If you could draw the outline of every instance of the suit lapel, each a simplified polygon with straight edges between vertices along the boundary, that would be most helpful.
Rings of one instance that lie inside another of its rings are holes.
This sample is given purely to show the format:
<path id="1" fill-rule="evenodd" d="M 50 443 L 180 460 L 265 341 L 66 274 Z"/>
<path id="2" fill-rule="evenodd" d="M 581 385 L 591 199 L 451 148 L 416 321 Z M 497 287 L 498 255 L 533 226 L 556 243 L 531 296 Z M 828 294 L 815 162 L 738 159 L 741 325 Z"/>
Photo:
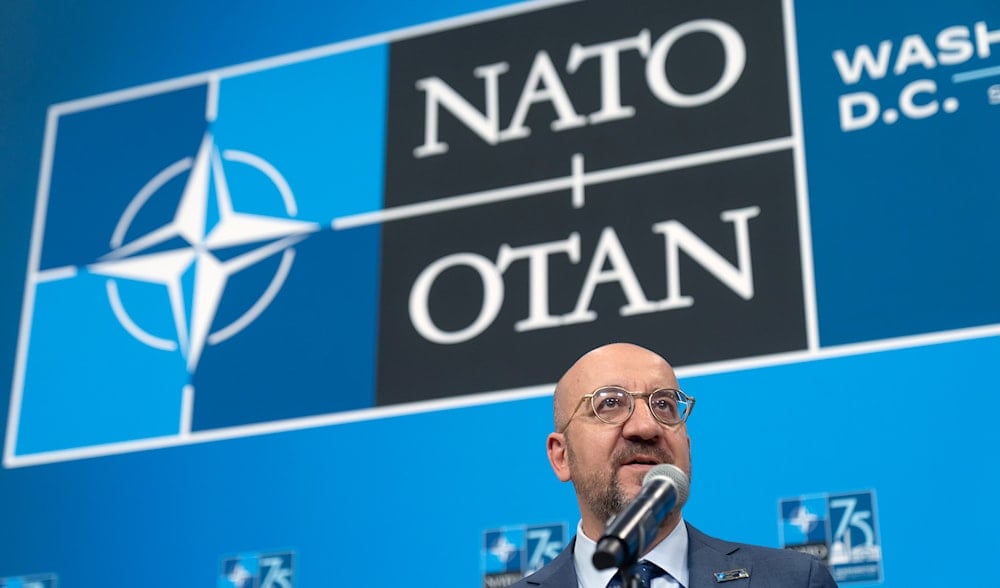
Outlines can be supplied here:
<path id="1" fill-rule="evenodd" d="M 745 568 L 748 573 L 752 573 L 752 560 L 741 550 L 739 545 L 710 537 L 688 524 L 688 553 L 689 585 L 685 588 L 749 588 L 749 578 L 730 581 L 719 584 L 713 579 L 716 573 Z M 577 579 L 573 557 L 575 542 L 575 536 L 561 554 L 547 566 L 526 580 L 528 585 L 549 588 L 577 588 Z"/>
<path id="2" fill-rule="evenodd" d="M 527 579 L 527 585 L 542 586 L 548 588 L 576 588 L 578 583 L 575 569 L 574 558 L 575 536 L 566 548 L 548 565 L 538 572 Z"/>
<path id="3" fill-rule="evenodd" d="M 688 554 L 689 584 L 688 588 L 748 588 L 750 578 L 734 580 L 720 584 L 715 581 L 714 577 L 716 573 L 745 568 L 748 572 L 752 572 L 752 562 L 741 551 L 739 545 L 710 537 L 702 533 L 688 524 Z"/>

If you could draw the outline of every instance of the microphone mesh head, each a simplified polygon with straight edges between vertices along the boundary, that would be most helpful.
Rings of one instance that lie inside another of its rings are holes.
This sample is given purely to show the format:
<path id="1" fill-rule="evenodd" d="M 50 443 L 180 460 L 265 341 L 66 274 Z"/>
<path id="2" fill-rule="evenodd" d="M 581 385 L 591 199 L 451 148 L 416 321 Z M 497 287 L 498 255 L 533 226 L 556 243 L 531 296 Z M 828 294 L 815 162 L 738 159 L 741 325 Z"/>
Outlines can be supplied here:
<path id="1" fill-rule="evenodd" d="M 685 503 L 689 494 L 689 481 L 687 475 L 679 468 L 671 464 L 660 464 L 650 469 L 644 477 L 643 482 L 644 486 L 657 478 L 665 478 L 672 482 L 676 489 L 677 493 L 677 500 L 674 510 L 680 509 Z"/>

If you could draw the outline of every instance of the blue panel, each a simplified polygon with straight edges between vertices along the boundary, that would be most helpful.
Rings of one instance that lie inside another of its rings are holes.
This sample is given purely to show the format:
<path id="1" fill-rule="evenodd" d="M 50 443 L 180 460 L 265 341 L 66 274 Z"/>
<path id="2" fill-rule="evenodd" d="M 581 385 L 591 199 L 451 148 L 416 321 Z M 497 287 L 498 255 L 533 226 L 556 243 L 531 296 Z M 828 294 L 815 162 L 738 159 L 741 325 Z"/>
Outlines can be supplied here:
<path id="1" fill-rule="evenodd" d="M 194 155 L 205 131 L 206 86 L 200 86 L 122 101 L 63 115 L 58 119 L 51 182 L 45 213 L 44 242 L 40 269 L 91 263 L 110 250 L 112 236 L 126 207 L 153 177 L 175 162 Z M 176 199 L 183 182 L 175 182 L 163 188 L 172 196 L 152 200 L 151 206 L 163 208 Z M 140 216 L 130 227 L 126 241 L 148 232 L 154 227 L 145 224 L 145 217 Z"/>
<path id="2" fill-rule="evenodd" d="M 181 391 L 188 380 L 183 361 L 178 352 L 156 350 L 138 342 L 124 330 L 110 310 L 104 278 L 84 274 L 77 277 L 38 285 L 35 301 L 37 310 L 33 323 L 20 413 L 16 451 L 18 455 L 178 434 L 181 420 Z M 153 370 L 159 375 L 155 380 L 145 377 Z M 167 294 L 161 290 L 158 300 L 165 303 Z"/>
<path id="3" fill-rule="evenodd" d="M 992 499 L 989 485 L 983 482 L 982 448 L 1000 447 L 1000 431 L 991 423 L 1000 401 L 985 384 L 1000 352 L 1000 337 L 878 353 L 688 379 L 681 384 L 699 399 L 689 427 L 692 438 L 693 469 L 692 496 L 684 516 L 705 531 L 736 540 L 779 546 L 780 498 L 826 493 L 834 494 L 875 490 L 887 586 L 921 585 L 925 583 L 974 584 L 980 578 L 975 566 L 954 564 L 989 560 L 989 541 L 934 541 L 935 557 L 929 559 L 914 555 L 926 548 L 928 537 L 982 537 L 982 525 L 996 523 L 996 517 L 922 516 L 940 493 L 954 492 L 963 505 L 988 505 Z"/>
<path id="4" fill-rule="evenodd" d="M 192 379 L 196 392 L 192 429 L 200 430 L 374 407 L 375 334 L 378 273 L 379 231 L 377 225 L 344 231 L 323 230 L 297 245 L 291 271 L 275 299 L 251 325 L 230 340 L 208 347 Z M 252 303 L 274 271 L 273 264 L 260 264 L 261 272 L 272 272 L 255 280 L 252 274 L 237 276 L 227 287 L 227 304 L 239 295 L 250 296 Z M 224 325 L 226 317 L 220 314 L 215 319 Z"/>
<path id="5" fill-rule="evenodd" d="M 220 148 L 251 152 L 271 163 L 287 180 L 298 201 L 300 218 L 330 221 L 338 216 L 381 209 L 387 85 L 387 45 L 376 46 L 223 79 L 220 85 L 218 118 L 213 127 Z"/>
<path id="6" fill-rule="evenodd" d="M 989 87 L 1000 82 L 1000 76 L 956 83 L 954 75 L 1000 65 L 1000 51 L 994 41 L 986 55 L 972 49 L 977 42 L 976 22 L 987 23 L 987 31 L 999 29 L 995 2 L 946 3 L 915 12 L 886 6 L 873 11 L 868 3 L 800 5 L 797 24 L 820 334 L 824 346 L 988 324 L 1000 322 L 996 293 L 1000 285 L 1000 233 L 994 229 L 1000 217 L 1000 201 L 989 187 L 1000 184 L 995 145 L 997 108 L 990 100 Z M 861 45 L 877 56 L 882 42 L 891 47 L 876 75 L 862 74 L 856 84 L 837 67 L 833 54 L 842 50 L 848 63 L 860 64 Z M 843 98 L 860 93 L 869 95 L 880 104 L 869 111 L 881 115 L 863 127 L 861 119 L 869 107 L 855 106 L 846 120 L 851 130 L 842 130 L 838 103 L 859 104 L 863 98 Z M 951 26 L 965 27 L 955 34 L 969 54 L 937 48 L 939 32 Z M 903 112 L 900 101 L 920 106 L 920 119 Z M 897 121 L 886 123 L 886 109 L 897 113 Z M 919 92 L 908 100 L 907 89 Z M 946 102 L 958 108 L 949 113 Z"/>

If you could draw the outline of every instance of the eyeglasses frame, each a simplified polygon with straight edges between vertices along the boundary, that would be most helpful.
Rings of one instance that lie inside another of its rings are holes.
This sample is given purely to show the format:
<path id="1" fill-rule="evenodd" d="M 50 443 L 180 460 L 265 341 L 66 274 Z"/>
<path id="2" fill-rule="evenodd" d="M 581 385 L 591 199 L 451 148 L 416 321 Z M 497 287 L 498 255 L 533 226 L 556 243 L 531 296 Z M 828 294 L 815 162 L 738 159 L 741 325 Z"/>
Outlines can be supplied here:
<path id="1" fill-rule="evenodd" d="M 633 392 L 616 385 L 606 385 L 595 389 L 592 393 L 582 396 L 571 414 L 569 419 L 558 433 L 563 434 L 575 417 L 584 401 L 589 399 L 594 416 L 603 423 L 611 425 L 621 425 L 628 421 L 634 413 L 637 404 L 636 399 L 646 397 L 651 415 L 657 422 L 665 426 L 672 427 L 685 423 L 693 410 L 695 403 L 695 397 L 689 395 L 678 388 L 658 388 L 650 392 Z M 631 407 L 627 416 L 620 422 L 609 422 L 600 417 L 592 401 L 600 391 L 607 389 L 613 389 L 618 390 L 632 397 Z M 689 405 L 677 423 L 667 423 L 657 416 L 650 403 L 652 396 L 663 391 L 673 391 L 687 399 Z"/>

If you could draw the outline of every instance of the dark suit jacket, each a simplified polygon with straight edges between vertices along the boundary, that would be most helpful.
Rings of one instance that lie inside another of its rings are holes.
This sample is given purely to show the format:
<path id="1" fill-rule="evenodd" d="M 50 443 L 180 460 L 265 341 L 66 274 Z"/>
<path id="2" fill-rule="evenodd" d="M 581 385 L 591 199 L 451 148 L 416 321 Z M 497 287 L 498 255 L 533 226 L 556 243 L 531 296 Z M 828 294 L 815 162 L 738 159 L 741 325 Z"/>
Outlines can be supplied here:
<path id="1" fill-rule="evenodd" d="M 706 535 L 687 524 L 689 543 L 688 550 L 689 588 L 836 588 L 836 584 L 826 567 L 814 557 L 790 550 L 777 549 L 723 541 Z M 557 558 L 535 573 L 514 584 L 512 588 L 529 588 L 539 586 L 547 588 L 577 588 L 577 579 L 573 558 L 574 541 Z M 751 577 L 717 584 L 714 578 L 714 573 L 733 570 L 745 567 Z"/>

